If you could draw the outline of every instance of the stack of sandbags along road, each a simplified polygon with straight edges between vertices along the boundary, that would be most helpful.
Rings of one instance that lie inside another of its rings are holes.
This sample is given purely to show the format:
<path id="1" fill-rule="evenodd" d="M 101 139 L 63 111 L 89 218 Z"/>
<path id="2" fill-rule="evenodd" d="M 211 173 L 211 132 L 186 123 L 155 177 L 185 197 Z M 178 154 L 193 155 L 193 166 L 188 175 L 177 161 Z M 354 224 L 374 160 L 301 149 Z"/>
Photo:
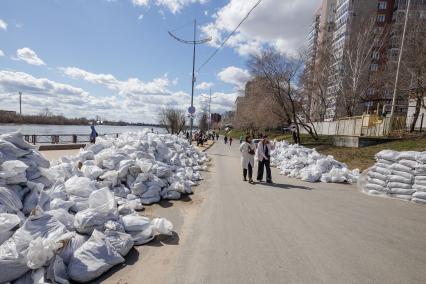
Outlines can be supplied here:
<path id="1" fill-rule="evenodd" d="M 375 157 L 376 161 L 375 165 L 370 168 L 366 171 L 367 181 L 360 185 L 361 189 L 368 194 L 386 196 L 392 197 L 423 204 L 426 204 L 426 152 L 406 151 L 401 152 L 389 150 L 384 150 L 377 153 Z"/>
<path id="2" fill-rule="evenodd" d="M 326 156 L 319 153 L 314 149 L 307 148 L 297 144 L 290 144 L 285 141 L 281 142 L 276 142 L 275 149 L 271 154 L 271 163 L 282 171 L 280 173 L 286 176 L 300 179 L 304 181 L 310 182 L 341 183 L 346 182 L 351 183 L 355 183 L 359 175 L 359 170 L 349 170 L 345 164 L 337 161 L 331 156 Z"/>
<path id="3" fill-rule="evenodd" d="M 173 225 L 164 218 L 149 219 L 139 215 L 137 211 L 143 208 L 143 203 L 152 203 L 164 199 L 177 199 L 184 193 L 190 193 L 192 185 L 196 184 L 200 177 L 199 171 L 205 169 L 208 158 L 182 139 L 169 135 L 158 135 L 146 132 L 124 134 L 117 138 L 108 137 L 100 139 L 97 144 L 91 145 L 74 157 L 63 158 L 57 163 L 51 166 L 32 146 L 24 141 L 20 133 L 13 133 L 0 136 L 0 283 L 12 282 L 17 283 L 69 283 L 69 281 L 88 282 L 99 276 L 116 264 L 122 263 L 125 256 L 134 245 L 142 245 L 152 240 L 156 234 L 172 234 Z"/>

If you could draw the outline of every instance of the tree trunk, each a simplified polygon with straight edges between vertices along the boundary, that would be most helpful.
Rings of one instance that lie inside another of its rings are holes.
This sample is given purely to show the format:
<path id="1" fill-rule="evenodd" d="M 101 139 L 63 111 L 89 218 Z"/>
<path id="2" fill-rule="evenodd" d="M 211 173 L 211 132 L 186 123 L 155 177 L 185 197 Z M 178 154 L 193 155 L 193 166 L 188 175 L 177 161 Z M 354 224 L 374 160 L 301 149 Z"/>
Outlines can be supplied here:
<path id="1" fill-rule="evenodd" d="M 410 132 L 414 132 L 417 121 L 419 116 L 423 98 L 422 94 L 417 94 L 416 98 L 416 102 L 415 111 L 413 117 L 413 119 L 410 126 Z"/>

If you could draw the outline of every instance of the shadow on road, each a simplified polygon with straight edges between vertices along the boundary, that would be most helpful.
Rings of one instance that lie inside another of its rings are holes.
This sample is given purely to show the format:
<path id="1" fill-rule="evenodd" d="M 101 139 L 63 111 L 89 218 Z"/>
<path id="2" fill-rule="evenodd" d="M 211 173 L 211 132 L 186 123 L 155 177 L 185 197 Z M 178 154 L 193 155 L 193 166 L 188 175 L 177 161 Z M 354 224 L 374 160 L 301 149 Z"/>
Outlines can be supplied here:
<path id="1" fill-rule="evenodd" d="M 184 203 L 190 202 L 192 201 L 192 197 L 191 199 L 190 195 L 186 194 L 187 195 L 182 195 L 181 199 L 177 200 L 176 200 L 173 202 L 169 200 L 166 200 L 164 199 L 157 203 L 160 207 L 165 208 L 169 208 L 173 206 L 174 204 L 174 202 L 186 202 Z M 145 205 L 148 206 L 152 206 L 150 205 Z"/>
<path id="2" fill-rule="evenodd" d="M 172 235 L 173 236 L 163 235 L 157 235 L 154 239 L 154 240 L 144 245 L 147 245 L 145 246 L 160 247 L 166 245 L 179 245 L 179 241 L 180 241 L 179 235 L 175 232 L 173 230 Z"/>
<path id="3" fill-rule="evenodd" d="M 293 185 L 289 184 L 271 183 L 264 183 L 256 182 L 253 184 L 258 185 L 259 185 L 267 187 L 271 187 L 285 189 L 299 189 L 308 190 L 312 190 L 312 188 L 304 186 Z"/>

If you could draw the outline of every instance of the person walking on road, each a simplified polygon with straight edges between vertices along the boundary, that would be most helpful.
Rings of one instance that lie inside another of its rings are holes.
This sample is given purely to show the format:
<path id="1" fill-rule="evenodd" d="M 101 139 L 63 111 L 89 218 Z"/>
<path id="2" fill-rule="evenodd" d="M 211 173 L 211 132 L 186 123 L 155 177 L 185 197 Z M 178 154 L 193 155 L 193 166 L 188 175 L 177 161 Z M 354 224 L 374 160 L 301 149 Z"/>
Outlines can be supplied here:
<path id="1" fill-rule="evenodd" d="M 275 147 L 275 143 L 273 144 L 269 141 L 266 135 L 264 135 L 262 141 L 258 144 L 257 148 L 258 168 L 257 181 L 261 182 L 263 178 L 264 167 L 266 170 L 266 182 L 268 183 L 272 183 L 271 171 L 270 166 L 270 156 L 271 152 Z"/>
<path id="2" fill-rule="evenodd" d="M 216 133 L 216 139 L 218 142 L 219 138 L 219 133 Z"/>
<path id="3" fill-rule="evenodd" d="M 241 162 L 243 170 L 243 180 L 247 182 L 247 175 L 248 173 L 249 183 L 253 185 L 252 175 L 254 166 L 255 146 L 252 142 L 251 136 L 247 136 L 245 140 L 240 146 L 241 158 Z"/>
<path id="4" fill-rule="evenodd" d="M 231 136 L 229 140 L 230 143 L 229 143 L 231 147 L 233 139 Z"/>
<path id="5" fill-rule="evenodd" d="M 224 139 L 224 144 L 227 144 L 228 138 L 225 134 Z"/>
<path id="6" fill-rule="evenodd" d="M 90 143 L 94 144 L 96 142 L 96 138 L 98 135 L 97 131 L 95 130 L 95 126 L 93 125 L 91 125 L 91 133 L 89 137 L 90 139 Z"/>

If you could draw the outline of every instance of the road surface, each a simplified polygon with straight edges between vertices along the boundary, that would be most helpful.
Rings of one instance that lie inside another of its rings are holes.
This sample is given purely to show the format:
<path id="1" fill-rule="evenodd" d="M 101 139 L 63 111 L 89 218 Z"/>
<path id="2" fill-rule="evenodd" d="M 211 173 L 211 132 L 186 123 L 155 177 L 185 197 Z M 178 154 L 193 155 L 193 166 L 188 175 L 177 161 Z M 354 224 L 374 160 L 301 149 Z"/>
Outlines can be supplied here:
<path id="1" fill-rule="evenodd" d="M 203 183 L 190 198 L 183 201 L 165 203 L 148 208 L 146 215 L 164 216 L 174 221 L 176 234 L 171 239 L 163 238 L 147 246 L 143 246 L 132 252 L 125 266 L 117 268 L 99 281 L 107 283 L 385 283 L 426 283 L 426 207 L 397 200 L 368 196 L 359 192 L 353 185 L 308 183 L 279 176 L 277 170 L 273 168 L 273 178 L 276 184 L 272 186 L 264 184 L 251 185 L 242 181 L 238 145 L 225 145 L 220 141 L 207 151 L 213 159 L 213 164 Z"/>

